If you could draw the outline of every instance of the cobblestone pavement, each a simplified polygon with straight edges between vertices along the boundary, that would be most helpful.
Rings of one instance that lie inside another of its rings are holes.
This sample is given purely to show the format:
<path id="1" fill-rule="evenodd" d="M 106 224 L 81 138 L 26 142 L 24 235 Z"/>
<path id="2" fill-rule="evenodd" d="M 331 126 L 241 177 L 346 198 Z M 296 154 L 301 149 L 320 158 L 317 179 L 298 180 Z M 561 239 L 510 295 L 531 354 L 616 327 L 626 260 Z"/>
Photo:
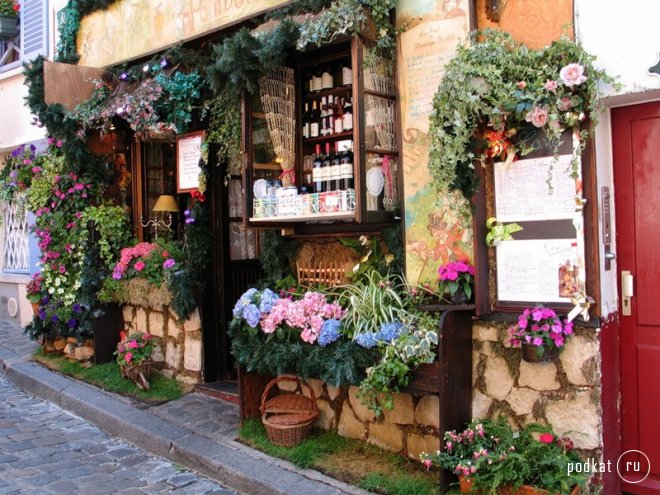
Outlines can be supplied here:
<path id="1" fill-rule="evenodd" d="M 196 495 L 202 494 L 236 495 L 218 484 L 146 453 L 129 444 L 112 438 L 94 426 L 54 405 L 29 397 L 0 376 L 0 495 L 19 494 L 82 494 L 86 495 L 125 494 L 137 495 L 163 493 Z"/>

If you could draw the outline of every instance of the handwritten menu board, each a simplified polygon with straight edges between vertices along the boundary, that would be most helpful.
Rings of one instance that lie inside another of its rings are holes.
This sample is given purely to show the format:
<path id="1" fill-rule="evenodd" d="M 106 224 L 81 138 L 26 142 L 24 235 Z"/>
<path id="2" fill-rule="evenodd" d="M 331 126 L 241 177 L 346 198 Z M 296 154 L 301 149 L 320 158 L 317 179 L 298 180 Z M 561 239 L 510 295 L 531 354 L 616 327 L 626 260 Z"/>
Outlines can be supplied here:
<path id="1" fill-rule="evenodd" d="M 204 132 L 200 131 L 183 135 L 177 137 L 177 193 L 183 193 L 192 191 L 199 187 L 199 174 L 201 170 L 199 166 L 199 162 L 201 157 L 201 148 L 204 137 Z"/>
<path id="2" fill-rule="evenodd" d="M 553 147 L 541 131 L 536 131 L 536 135 L 526 136 L 536 142 L 535 150 L 524 158 L 508 165 L 503 162 L 493 163 L 493 173 L 494 215 L 498 222 L 505 224 L 516 223 L 524 229 L 512 234 L 513 239 L 500 242 L 496 247 L 496 270 L 497 306 L 545 304 L 559 305 L 570 304 L 570 298 L 584 286 L 584 238 L 582 213 L 575 198 L 581 198 L 581 179 L 570 176 L 573 140 L 570 132 L 563 134 L 559 157 L 555 157 Z"/>

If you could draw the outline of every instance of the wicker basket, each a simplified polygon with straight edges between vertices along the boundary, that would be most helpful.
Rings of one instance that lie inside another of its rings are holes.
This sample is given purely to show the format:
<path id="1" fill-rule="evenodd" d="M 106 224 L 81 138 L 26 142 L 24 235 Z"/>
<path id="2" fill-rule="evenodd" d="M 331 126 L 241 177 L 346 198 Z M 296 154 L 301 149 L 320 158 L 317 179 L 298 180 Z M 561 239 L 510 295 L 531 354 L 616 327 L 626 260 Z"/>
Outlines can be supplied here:
<path id="1" fill-rule="evenodd" d="M 279 382 L 288 381 L 302 383 L 297 377 L 282 376 L 270 381 L 262 394 L 261 405 L 262 421 L 266 429 L 269 440 L 275 444 L 288 447 L 295 446 L 309 436 L 313 425 L 319 413 L 317 408 L 315 394 L 310 386 L 302 382 L 308 389 L 310 397 L 297 393 L 282 393 L 268 400 L 269 391 Z"/>

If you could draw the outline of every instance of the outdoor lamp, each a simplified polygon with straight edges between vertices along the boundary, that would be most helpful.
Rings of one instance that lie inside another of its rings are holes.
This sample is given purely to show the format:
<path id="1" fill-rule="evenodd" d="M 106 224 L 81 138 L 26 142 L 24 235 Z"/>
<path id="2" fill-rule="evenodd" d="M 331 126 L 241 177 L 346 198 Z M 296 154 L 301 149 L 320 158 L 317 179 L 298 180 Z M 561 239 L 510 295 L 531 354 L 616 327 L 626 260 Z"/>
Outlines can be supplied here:
<path id="1" fill-rule="evenodd" d="M 178 212 L 179 210 L 178 205 L 175 199 L 172 195 L 160 195 L 154 206 L 152 211 L 155 213 L 154 218 L 145 222 L 144 222 L 141 217 L 140 222 L 143 228 L 154 226 L 154 238 L 158 239 L 158 232 L 159 228 L 169 231 L 171 231 L 172 219 L 172 212 Z M 160 219 L 158 216 L 158 212 L 165 212 L 166 214 L 164 219 Z"/>

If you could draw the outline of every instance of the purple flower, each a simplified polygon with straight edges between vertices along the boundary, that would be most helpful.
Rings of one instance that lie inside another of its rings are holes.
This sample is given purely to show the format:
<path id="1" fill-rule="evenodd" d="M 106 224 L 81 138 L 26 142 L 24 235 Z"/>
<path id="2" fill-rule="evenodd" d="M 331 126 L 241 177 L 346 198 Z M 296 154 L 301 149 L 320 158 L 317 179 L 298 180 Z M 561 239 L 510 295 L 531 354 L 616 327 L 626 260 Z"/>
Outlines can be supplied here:
<path id="1" fill-rule="evenodd" d="M 76 319 L 72 318 L 67 321 L 67 323 L 68 327 L 72 329 L 76 327 L 77 322 Z"/>
<path id="2" fill-rule="evenodd" d="M 543 318 L 543 314 L 541 310 L 540 309 L 536 309 L 532 311 L 532 319 L 537 322 L 541 320 Z"/>
<path id="3" fill-rule="evenodd" d="M 163 68 L 167 66 L 168 64 L 167 60 L 164 58 L 162 59 L 161 59 L 160 63 L 160 67 Z"/>
<path id="4" fill-rule="evenodd" d="M 320 333 L 318 338 L 318 342 L 320 346 L 324 347 L 338 340 L 341 336 L 340 330 L 341 324 L 340 320 L 333 319 L 329 319 L 324 322 Z"/>
<path id="5" fill-rule="evenodd" d="M 163 268 L 168 269 L 174 267 L 176 263 L 174 259 L 170 258 L 169 258 L 163 262 Z"/>
<path id="6" fill-rule="evenodd" d="M 365 348 L 370 349 L 376 346 L 377 343 L 376 334 L 372 332 L 367 332 L 359 334 L 355 338 L 355 342 L 359 345 Z"/>
<path id="7" fill-rule="evenodd" d="M 80 313 L 82 311 L 82 307 L 77 303 L 75 303 L 72 308 L 75 313 Z"/>
<path id="8" fill-rule="evenodd" d="M 540 346 L 544 343 L 543 342 L 542 338 L 538 337 L 534 337 L 533 342 L 534 345 L 536 346 Z"/>
<path id="9" fill-rule="evenodd" d="M 243 310 L 243 316 L 246 321 L 252 328 L 256 328 L 259 322 L 261 315 L 261 313 L 255 304 L 248 304 Z"/>
<path id="10" fill-rule="evenodd" d="M 126 72 L 122 72 L 119 77 L 120 80 L 126 80 L 128 78 L 128 74 Z"/>

